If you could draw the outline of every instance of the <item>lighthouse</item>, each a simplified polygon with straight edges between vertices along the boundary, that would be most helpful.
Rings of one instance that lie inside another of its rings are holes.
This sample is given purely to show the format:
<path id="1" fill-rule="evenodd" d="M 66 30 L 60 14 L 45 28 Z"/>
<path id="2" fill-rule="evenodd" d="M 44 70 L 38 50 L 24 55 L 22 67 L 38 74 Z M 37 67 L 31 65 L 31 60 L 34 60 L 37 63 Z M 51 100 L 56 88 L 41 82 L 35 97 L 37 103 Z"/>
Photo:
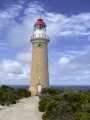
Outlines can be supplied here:
<path id="1" fill-rule="evenodd" d="M 41 89 L 47 87 L 49 87 L 49 74 L 48 70 L 49 72 L 48 67 L 48 51 L 47 46 L 49 42 L 50 41 L 48 36 L 46 34 L 46 25 L 44 21 L 42 21 L 44 20 L 40 18 L 40 20 L 39 18 L 35 24 L 34 23 L 33 32 L 33 37 L 32 35 L 30 40 L 32 43 L 32 60 L 31 67 L 30 82 L 30 86 L 29 91 L 31 91 L 31 94 L 34 95 L 39 95 L 41 93 Z"/>

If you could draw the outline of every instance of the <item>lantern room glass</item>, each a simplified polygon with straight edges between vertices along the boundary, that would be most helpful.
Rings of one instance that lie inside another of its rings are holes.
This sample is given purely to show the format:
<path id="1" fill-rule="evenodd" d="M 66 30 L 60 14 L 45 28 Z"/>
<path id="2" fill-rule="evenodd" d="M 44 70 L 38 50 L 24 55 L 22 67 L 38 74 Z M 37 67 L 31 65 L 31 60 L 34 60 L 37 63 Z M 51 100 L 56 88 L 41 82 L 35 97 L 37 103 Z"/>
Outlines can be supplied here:
<path id="1" fill-rule="evenodd" d="M 34 25 L 34 31 L 38 30 L 42 30 L 46 31 L 46 25 L 41 24 L 38 24 Z"/>

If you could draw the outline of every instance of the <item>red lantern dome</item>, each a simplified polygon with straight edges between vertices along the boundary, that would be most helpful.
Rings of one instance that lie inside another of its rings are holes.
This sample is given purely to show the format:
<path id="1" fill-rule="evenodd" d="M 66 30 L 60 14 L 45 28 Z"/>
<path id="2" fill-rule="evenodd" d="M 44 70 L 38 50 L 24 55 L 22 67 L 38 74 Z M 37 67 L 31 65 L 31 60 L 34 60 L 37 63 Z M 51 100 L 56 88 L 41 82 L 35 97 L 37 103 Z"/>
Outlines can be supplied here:
<path id="1" fill-rule="evenodd" d="M 40 24 L 46 25 L 45 24 L 43 20 L 44 19 L 39 18 L 41 19 L 38 19 L 36 23 L 35 24 L 35 25 Z"/>

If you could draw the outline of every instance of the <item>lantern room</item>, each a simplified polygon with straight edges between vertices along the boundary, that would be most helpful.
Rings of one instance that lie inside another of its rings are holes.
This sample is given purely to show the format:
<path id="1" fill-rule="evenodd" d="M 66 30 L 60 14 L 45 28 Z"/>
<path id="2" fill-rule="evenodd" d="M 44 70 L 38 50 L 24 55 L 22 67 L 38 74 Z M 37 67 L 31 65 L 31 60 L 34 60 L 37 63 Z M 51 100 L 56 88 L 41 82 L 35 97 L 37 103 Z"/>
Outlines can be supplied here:
<path id="1" fill-rule="evenodd" d="M 39 18 L 41 19 L 38 19 L 34 26 L 34 31 L 41 30 L 46 31 L 46 25 L 43 20 L 44 19 Z"/>

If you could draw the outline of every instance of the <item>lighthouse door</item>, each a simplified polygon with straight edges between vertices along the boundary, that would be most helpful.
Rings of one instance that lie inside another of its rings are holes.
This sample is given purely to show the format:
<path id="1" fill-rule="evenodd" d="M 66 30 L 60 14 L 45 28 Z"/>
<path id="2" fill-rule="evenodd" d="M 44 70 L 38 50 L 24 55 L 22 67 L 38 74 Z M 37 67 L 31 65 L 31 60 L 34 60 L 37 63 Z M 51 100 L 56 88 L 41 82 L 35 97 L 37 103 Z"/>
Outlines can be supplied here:
<path id="1" fill-rule="evenodd" d="M 41 93 L 41 84 L 38 84 L 38 88 L 37 92 Z"/>

